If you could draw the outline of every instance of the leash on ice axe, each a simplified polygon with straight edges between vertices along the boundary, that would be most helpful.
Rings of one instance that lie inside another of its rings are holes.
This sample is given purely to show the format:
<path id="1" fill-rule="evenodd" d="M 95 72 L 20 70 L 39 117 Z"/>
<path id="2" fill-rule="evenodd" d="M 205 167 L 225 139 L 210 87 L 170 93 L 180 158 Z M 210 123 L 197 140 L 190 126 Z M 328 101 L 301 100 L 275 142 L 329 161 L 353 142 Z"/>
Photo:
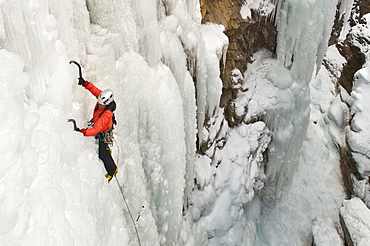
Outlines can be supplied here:
<path id="1" fill-rule="evenodd" d="M 73 119 L 68 119 L 68 122 L 72 122 L 74 126 L 74 131 L 80 131 L 80 130 L 77 126 L 76 121 Z"/>

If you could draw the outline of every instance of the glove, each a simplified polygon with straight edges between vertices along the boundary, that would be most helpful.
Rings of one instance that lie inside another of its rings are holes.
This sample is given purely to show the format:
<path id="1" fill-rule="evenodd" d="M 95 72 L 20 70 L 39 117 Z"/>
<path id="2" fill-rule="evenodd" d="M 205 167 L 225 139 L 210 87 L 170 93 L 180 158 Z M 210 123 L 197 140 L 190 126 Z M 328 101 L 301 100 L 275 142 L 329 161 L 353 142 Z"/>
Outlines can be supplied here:
<path id="1" fill-rule="evenodd" d="M 86 133 L 87 129 L 81 129 L 80 131 L 85 137 L 86 135 Z"/>
<path id="2" fill-rule="evenodd" d="M 78 85 L 85 86 L 86 81 L 82 78 L 77 79 L 79 80 Z"/>

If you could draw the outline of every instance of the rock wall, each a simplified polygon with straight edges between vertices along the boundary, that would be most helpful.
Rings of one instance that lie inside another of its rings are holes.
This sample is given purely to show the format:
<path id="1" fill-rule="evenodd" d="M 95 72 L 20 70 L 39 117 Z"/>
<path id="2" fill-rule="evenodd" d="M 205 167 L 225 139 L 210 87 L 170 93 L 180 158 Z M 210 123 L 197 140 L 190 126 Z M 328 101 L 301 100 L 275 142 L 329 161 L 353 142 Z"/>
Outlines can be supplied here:
<path id="1" fill-rule="evenodd" d="M 224 116 L 229 126 L 232 127 L 238 125 L 242 122 L 244 115 L 237 115 L 235 112 L 234 101 L 238 94 L 241 81 L 233 79 L 233 72 L 236 68 L 243 74 L 249 64 L 253 62 L 251 58 L 253 54 L 262 49 L 266 49 L 274 53 L 276 48 L 276 30 L 273 22 L 268 16 L 264 16 L 256 11 L 251 11 L 251 18 L 243 19 L 241 15 L 241 8 L 244 2 L 239 0 L 200 0 L 200 4 L 203 23 L 211 22 L 225 26 L 225 33 L 229 39 L 229 47 L 227 52 L 225 64 L 222 64 L 221 78 L 223 82 L 223 91 L 220 103 L 220 107 L 224 109 Z M 370 37 L 359 36 L 350 30 L 345 40 L 340 41 L 339 37 L 343 28 L 343 21 L 338 10 L 336 22 L 334 23 L 332 35 L 328 45 L 335 44 L 340 53 L 347 61 L 337 82 L 338 94 L 343 87 L 349 95 L 352 91 L 354 74 L 363 67 L 366 61 L 366 56 L 363 47 L 370 47 Z M 361 198 L 368 207 L 370 203 L 365 201 L 367 196 L 370 202 L 370 176 L 363 176 L 359 170 L 358 164 L 353 157 L 353 150 L 347 142 L 346 146 L 337 147 L 341 157 L 340 162 L 344 184 L 346 189 L 348 199 L 352 194 Z M 352 29 L 359 28 L 364 25 L 362 17 L 366 14 L 370 12 L 370 0 L 355 0 L 352 11 L 350 23 Z M 349 226 L 349 220 L 345 218 L 346 212 L 342 211 L 340 219 L 342 228 L 338 228 L 338 241 L 340 241 L 340 236 L 345 238 L 346 245 L 353 245 L 356 243 L 351 239 L 351 235 L 355 234 L 358 228 L 352 230 Z M 201 153 L 205 153 L 212 144 L 213 139 L 209 139 L 202 144 Z M 363 187 L 363 191 L 359 192 L 359 187 Z M 320 241 L 319 235 L 316 239 L 316 242 Z M 342 229 L 345 236 L 342 236 Z M 246 108 L 245 113 L 249 110 Z M 222 125 L 217 127 L 222 128 Z"/>
<path id="2" fill-rule="evenodd" d="M 353 79 L 355 72 L 362 68 L 365 62 L 365 56 L 358 44 L 362 43 L 367 41 L 362 39 L 364 37 L 358 37 L 350 31 L 344 41 L 337 43 L 337 47 L 341 54 L 346 58 L 347 62 L 343 69 L 342 75 L 339 79 L 339 84 L 343 86 L 349 94 L 352 91 Z M 352 28 L 362 23 L 362 18 L 364 14 L 369 13 L 370 9 L 370 0 L 356 0 L 353 7 L 351 17 L 349 21 Z M 341 22 L 341 20 L 337 20 L 337 24 Z"/>
<path id="3" fill-rule="evenodd" d="M 347 62 L 338 81 L 339 84 L 350 94 L 353 90 L 354 74 L 363 67 L 366 61 L 366 53 L 368 53 L 370 49 L 370 35 L 366 35 L 369 30 L 363 18 L 364 14 L 370 13 L 370 0 L 356 0 L 354 3 L 351 16 L 349 21 L 351 28 L 343 42 L 338 42 L 336 45 L 341 54 L 346 58 Z M 368 200 L 370 196 L 370 176 L 366 175 L 370 170 L 366 171 L 359 171 L 363 169 L 363 163 L 356 161 L 356 155 L 366 156 L 366 151 L 359 150 L 352 138 L 357 134 L 358 130 L 354 130 L 352 126 L 346 131 L 346 146 L 340 149 L 341 161 L 341 167 L 344 183 L 348 196 L 353 195 L 361 198 L 369 208 L 370 204 L 370 200 Z M 352 120 L 351 118 L 349 124 L 351 125 Z"/>
<path id="4" fill-rule="evenodd" d="M 233 70 L 237 69 L 244 73 L 248 64 L 252 62 L 251 57 L 255 52 L 262 49 L 266 49 L 273 52 L 276 47 L 276 31 L 273 23 L 267 16 L 263 16 L 258 12 L 252 10 L 251 18 L 243 19 L 240 13 L 244 1 L 236 0 L 200 0 L 200 4 L 203 23 L 211 22 L 223 25 L 226 29 L 225 33 L 229 39 L 229 46 L 226 57 L 226 61 L 224 65 L 224 69 L 221 73 L 221 78 L 223 82 L 223 91 L 220 103 L 220 106 L 225 108 L 225 116 L 227 121 L 230 126 L 238 125 L 244 117 L 236 116 L 233 101 L 236 97 L 238 90 L 231 78 Z"/>
<path id="5" fill-rule="evenodd" d="M 343 202 L 343 206 L 340 210 L 340 222 L 344 233 L 345 245 L 369 245 L 370 239 L 370 210 L 368 210 L 365 204 L 358 198 L 353 198 L 350 200 L 346 200 Z"/>

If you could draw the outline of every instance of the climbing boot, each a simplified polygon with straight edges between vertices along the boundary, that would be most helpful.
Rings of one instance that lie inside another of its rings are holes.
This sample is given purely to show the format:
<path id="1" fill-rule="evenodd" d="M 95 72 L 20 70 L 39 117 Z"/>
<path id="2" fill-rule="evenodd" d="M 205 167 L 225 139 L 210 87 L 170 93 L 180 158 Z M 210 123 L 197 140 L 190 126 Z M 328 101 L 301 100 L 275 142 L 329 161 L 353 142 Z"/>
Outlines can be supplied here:
<path id="1" fill-rule="evenodd" d="M 115 171 L 112 176 L 107 173 L 106 175 L 105 173 L 105 176 L 108 180 L 108 184 L 112 179 L 118 172 L 118 167 L 117 165 Z"/>

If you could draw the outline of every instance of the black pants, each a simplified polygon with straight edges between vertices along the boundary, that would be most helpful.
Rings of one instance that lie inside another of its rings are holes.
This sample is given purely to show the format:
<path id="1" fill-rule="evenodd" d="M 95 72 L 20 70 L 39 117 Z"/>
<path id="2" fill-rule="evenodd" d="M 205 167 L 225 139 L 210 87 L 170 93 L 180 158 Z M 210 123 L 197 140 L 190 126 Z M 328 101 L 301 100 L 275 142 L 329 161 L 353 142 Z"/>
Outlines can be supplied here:
<path id="1" fill-rule="evenodd" d="M 111 155 L 109 148 L 109 146 L 101 140 L 99 140 L 99 158 L 103 161 L 105 168 L 107 172 L 112 177 L 116 169 L 116 165 Z"/>

